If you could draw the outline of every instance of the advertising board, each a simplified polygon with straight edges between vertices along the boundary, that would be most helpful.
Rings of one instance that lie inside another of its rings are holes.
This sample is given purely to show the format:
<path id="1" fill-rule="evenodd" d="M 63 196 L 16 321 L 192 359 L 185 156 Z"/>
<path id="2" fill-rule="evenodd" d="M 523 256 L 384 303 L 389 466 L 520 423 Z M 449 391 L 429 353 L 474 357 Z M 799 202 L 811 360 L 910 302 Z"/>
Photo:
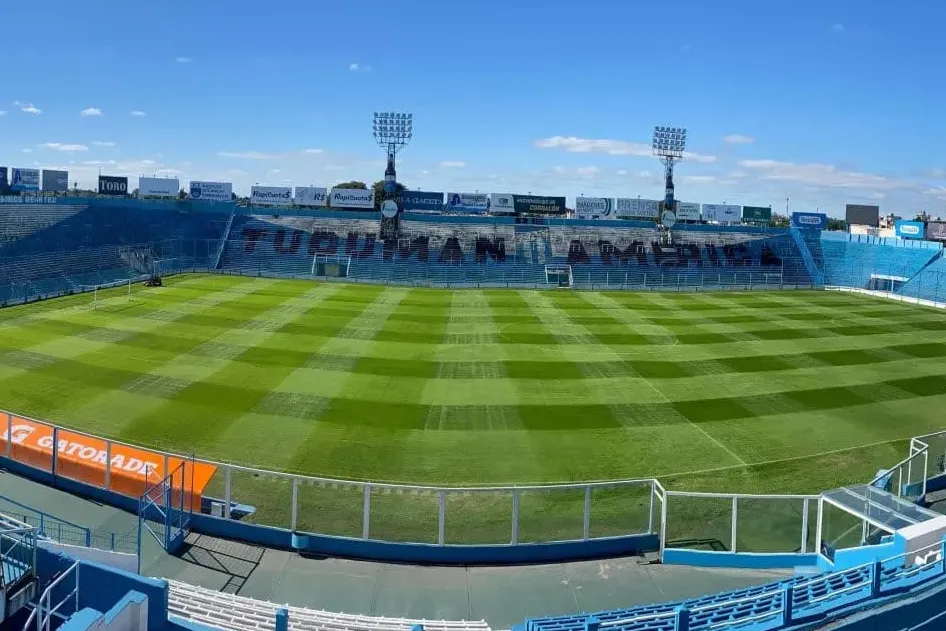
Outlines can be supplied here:
<path id="1" fill-rule="evenodd" d="M 563 214 L 567 211 L 565 197 L 553 197 L 526 195 L 513 195 L 514 210 L 518 214 Z"/>
<path id="2" fill-rule="evenodd" d="M 444 196 L 443 192 L 406 191 L 401 191 L 401 206 L 404 211 L 417 212 L 438 213 L 443 210 L 444 202 Z"/>
<path id="3" fill-rule="evenodd" d="M 737 223 L 741 220 L 742 214 L 742 210 L 740 206 L 723 204 L 703 204 L 701 208 L 703 221 L 714 221 L 720 223 Z"/>
<path id="4" fill-rule="evenodd" d="M 771 223 L 772 211 L 770 207 L 762 207 L 744 206 L 742 209 L 742 219 L 744 223 Z"/>
<path id="5" fill-rule="evenodd" d="M 64 192 L 68 191 L 69 181 L 69 176 L 67 171 L 55 170 L 47 170 L 43 169 L 41 175 L 42 184 L 41 187 L 43 192 Z"/>
<path id="6" fill-rule="evenodd" d="M 448 192 L 446 195 L 446 201 L 445 206 L 447 211 L 482 212 L 486 212 L 489 208 L 489 197 L 487 194 L 471 193 L 452 193 Z"/>
<path id="7" fill-rule="evenodd" d="M 489 211 L 492 213 L 505 213 L 509 214 L 515 212 L 515 208 L 513 195 L 504 193 L 498 194 L 494 193 L 489 195 Z"/>
<path id="8" fill-rule="evenodd" d="M 701 217 L 701 208 L 699 203 L 683 202 L 677 202 L 676 217 L 678 221 L 699 221 Z"/>
<path id="9" fill-rule="evenodd" d="M 827 222 L 827 218 L 825 214 L 821 213 L 793 212 L 791 218 L 791 225 L 799 228 L 819 230 L 824 230 Z"/>
<path id="10" fill-rule="evenodd" d="M 259 205 L 290 205 L 292 202 L 292 189 L 289 187 L 251 186 L 250 204 Z"/>
<path id="11" fill-rule="evenodd" d="M 36 191 L 40 191 L 40 171 L 36 169 L 22 168 L 13 168 L 12 171 L 10 185 L 10 190 L 15 192 L 19 191 L 21 192 Z"/>
<path id="12" fill-rule="evenodd" d="M 895 236 L 906 239 L 923 239 L 925 235 L 925 226 L 924 222 L 918 221 L 913 221 L 897 220 L 895 223 Z"/>
<path id="13" fill-rule="evenodd" d="M 941 241 L 946 241 L 946 222 L 927 222 L 926 227 L 925 238 L 927 239 Z"/>
<path id="14" fill-rule="evenodd" d="M 661 201 L 657 200 L 634 198 L 619 198 L 615 200 L 615 212 L 618 217 L 634 219 L 654 220 L 658 217 Z"/>
<path id="15" fill-rule="evenodd" d="M 139 197 L 177 197 L 180 190 L 180 184 L 179 179 L 139 177 L 138 194 Z"/>
<path id="16" fill-rule="evenodd" d="M 98 193 L 104 195 L 110 195 L 119 196 L 128 194 L 128 177 L 104 176 L 100 175 L 98 178 Z"/>
<path id="17" fill-rule="evenodd" d="M 845 208 L 845 220 L 848 225 L 863 225 L 879 227 L 879 206 L 873 205 L 847 204 Z"/>
<path id="18" fill-rule="evenodd" d="M 5 195 L 9 193 L 8 173 L 8 169 L 5 165 L 0 168 L 0 195 Z"/>
<path id="19" fill-rule="evenodd" d="M 614 200 L 610 198 L 590 197 L 578 196 L 575 201 L 575 209 L 576 217 L 580 219 L 609 219 L 616 218 L 614 211 Z"/>
<path id="20" fill-rule="evenodd" d="M 295 187 L 295 204 L 302 206 L 312 206 L 323 207 L 327 206 L 327 202 L 328 192 L 326 188 L 322 187 Z"/>
<path id="21" fill-rule="evenodd" d="M 48 469 L 52 460 L 53 448 L 57 437 L 57 474 L 100 487 L 104 484 L 106 468 L 110 470 L 110 490 L 137 498 L 150 486 L 181 466 L 182 459 L 114 442 L 108 443 L 102 439 L 61 429 L 55 438 L 53 427 L 37 421 L 10 415 L 8 429 L 6 423 L 0 424 L 0 448 L 14 460 L 37 467 Z M 201 494 L 216 471 L 216 467 L 206 463 L 188 461 L 188 470 L 194 477 L 187 482 L 193 483 L 192 500 L 199 510 Z"/>
<path id="22" fill-rule="evenodd" d="M 331 191 L 331 198 L 330 203 L 333 208 L 349 208 L 374 209 L 375 203 L 374 189 L 357 189 L 333 188 Z"/>
<path id="23" fill-rule="evenodd" d="M 232 183 L 213 182 L 205 181 L 191 181 L 189 185 L 189 197 L 194 200 L 216 202 L 228 202 L 232 201 Z"/>

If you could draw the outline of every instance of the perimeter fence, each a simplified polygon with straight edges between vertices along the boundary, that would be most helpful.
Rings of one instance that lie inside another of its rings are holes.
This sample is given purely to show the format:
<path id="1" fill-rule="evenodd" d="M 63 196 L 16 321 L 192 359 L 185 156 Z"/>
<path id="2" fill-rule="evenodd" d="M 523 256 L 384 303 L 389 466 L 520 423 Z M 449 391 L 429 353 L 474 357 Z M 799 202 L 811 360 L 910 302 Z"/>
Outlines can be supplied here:
<path id="1" fill-rule="evenodd" d="M 514 545 L 524 543 L 572 542 L 644 534 L 660 535 L 661 547 L 739 552 L 774 553 L 814 552 L 819 496 L 706 493 L 666 490 L 656 478 L 570 484 L 476 487 L 464 488 L 340 480 L 284 473 L 197 459 L 193 462 L 217 469 L 202 490 L 202 510 L 220 517 L 298 532 L 376 541 L 446 545 Z M 0 455 L 43 472 L 134 497 L 146 492 L 156 477 L 147 467 L 168 471 L 188 457 L 146 449 L 6 412 L 0 412 Z M 886 484 L 892 494 L 912 499 L 925 492 L 925 479 L 940 474 L 946 454 L 945 432 L 914 439 L 909 456 L 871 483 Z"/>

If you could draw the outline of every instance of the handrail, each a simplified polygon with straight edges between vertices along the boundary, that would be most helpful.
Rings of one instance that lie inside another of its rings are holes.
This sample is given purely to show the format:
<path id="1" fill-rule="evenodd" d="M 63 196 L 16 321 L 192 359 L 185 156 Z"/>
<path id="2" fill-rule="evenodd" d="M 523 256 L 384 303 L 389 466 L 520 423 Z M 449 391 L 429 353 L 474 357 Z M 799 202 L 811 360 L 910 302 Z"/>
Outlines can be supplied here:
<path id="1" fill-rule="evenodd" d="M 23 627 L 23 631 L 27 631 L 31 622 L 36 618 L 36 631 L 50 631 L 52 615 L 56 613 L 71 597 L 75 596 L 75 611 L 79 611 L 79 572 L 80 562 L 76 561 L 49 584 L 38 599 L 36 608 L 34 608 Z M 55 607 L 51 607 L 51 600 L 52 590 L 61 583 L 71 573 L 75 574 L 75 588 L 67 594 L 63 598 Z"/>

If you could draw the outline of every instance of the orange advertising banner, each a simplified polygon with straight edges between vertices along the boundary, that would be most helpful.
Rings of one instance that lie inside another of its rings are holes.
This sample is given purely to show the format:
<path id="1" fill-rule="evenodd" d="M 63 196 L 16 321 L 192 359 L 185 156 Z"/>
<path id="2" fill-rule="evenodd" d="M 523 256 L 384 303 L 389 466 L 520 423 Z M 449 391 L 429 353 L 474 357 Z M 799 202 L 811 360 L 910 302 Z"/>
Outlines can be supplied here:
<path id="1" fill-rule="evenodd" d="M 109 473 L 109 490 L 137 498 L 170 474 L 174 474 L 171 484 L 177 497 L 174 504 L 180 501 L 178 493 L 183 492 L 193 510 L 200 511 L 200 500 L 204 490 L 216 471 L 216 467 L 207 463 L 191 461 L 136 447 L 107 441 L 60 428 L 58 432 L 57 461 L 57 475 L 86 483 L 99 488 L 105 488 L 107 469 Z M 0 425 L 0 454 L 8 454 L 15 461 L 47 471 L 51 471 L 54 437 L 54 427 L 30 419 L 9 415 L 9 424 Z"/>

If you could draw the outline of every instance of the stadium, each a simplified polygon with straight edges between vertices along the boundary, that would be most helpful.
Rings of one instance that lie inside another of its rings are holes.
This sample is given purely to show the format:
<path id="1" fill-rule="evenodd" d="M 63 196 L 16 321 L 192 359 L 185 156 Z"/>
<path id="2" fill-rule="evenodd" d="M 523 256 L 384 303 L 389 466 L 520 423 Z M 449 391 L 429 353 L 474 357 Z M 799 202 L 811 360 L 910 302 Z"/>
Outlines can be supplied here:
<path id="1" fill-rule="evenodd" d="M 841 628 L 939 629 L 946 575 L 946 520 L 939 501 L 946 486 L 946 435 L 942 415 L 946 287 L 941 224 L 906 221 L 881 229 L 879 207 L 849 205 L 846 231 L 829 231 L 824 213 L 795 212 L 780 227 L 770 208 L 680 202 L 674 197 L 673 166 L 684 156 L 685 130 L 656 127 L 653 150 L 665 164 L 665 199 L 583 198 L 568 210 L 564 196 L 411 191 L 396 183 L 395 158 L 412 125 L 407 115 L 378 113 L 374 130 L 388 157 L 385 179 L 370 187 L 255 187 L 240 200 L 229 183 L 146 178 L 101 175 L 96 192 L 69 191 L 67 173 L 18 168 L 0 168 L 0 382 L 2 616 L 9 628 L 122 629 L 518 629 L 523 631 Z"/>

